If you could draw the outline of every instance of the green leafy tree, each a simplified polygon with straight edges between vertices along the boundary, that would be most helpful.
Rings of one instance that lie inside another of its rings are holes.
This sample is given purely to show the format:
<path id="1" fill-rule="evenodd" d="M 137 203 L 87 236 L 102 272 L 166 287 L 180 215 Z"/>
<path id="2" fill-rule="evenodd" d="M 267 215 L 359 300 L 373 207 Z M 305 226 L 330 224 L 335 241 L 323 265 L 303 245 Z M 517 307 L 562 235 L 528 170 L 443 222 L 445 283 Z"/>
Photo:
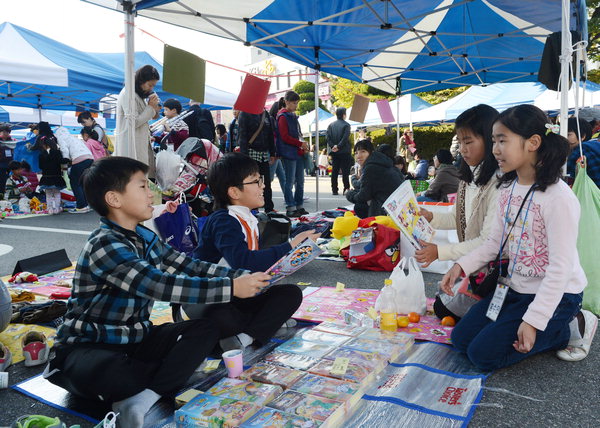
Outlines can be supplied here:
<path id="1" fill-rule="evenodd" d="M 314 99 L 315 93 L 315 84 L 311 82 L 304 80 L 300 80 L 293 86 L 293 90 L 299 94 L 300 98 L 298 105 L 297 114 L 302 115 L 315 109 Z M 327 110 L 320 99 L 319 100 L 319 107 L 325 110 Z"/>
<path id="2" fill-rule="evenodd" d="M 356 82 L 348 79 L 329 76 L 331 87 L 332 101 L 335 106 L 348 108 L 352 106 L 355 94 L 362 95 L 368 97 L 370 101 L 375 101 L 379 99 L 394 99 L 396 95 L 393 95 L 363 83 Z"/>
<path id="3" fill-rule="evenodd" d="M 465 91 L 469 87 L 465 86 L 460 87 L 451 88 L 434 91 L 418 93 L 416 95 L 420 97 L 424 100 L 434 105 L 446 101 L 451 98 Z"/>

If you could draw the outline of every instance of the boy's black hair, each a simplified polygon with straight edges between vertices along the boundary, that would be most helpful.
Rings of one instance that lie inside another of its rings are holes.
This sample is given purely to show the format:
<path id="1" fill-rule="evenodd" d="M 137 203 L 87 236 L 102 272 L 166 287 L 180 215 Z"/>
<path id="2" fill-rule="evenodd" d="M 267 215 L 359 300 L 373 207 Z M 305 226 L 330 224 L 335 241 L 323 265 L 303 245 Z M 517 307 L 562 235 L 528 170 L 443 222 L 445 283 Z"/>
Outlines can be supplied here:
<path id="1" fill-rule="evenodd" d="M 406 161 L 404 157 L 400 155 L 396 155 L 393 160 L 394 167 L 395 166 L 400 165 L 403 165 L 402 166 L 401 170 L 403 174 L 406 174 L 407 172 L 407 165 Z"/>
<path id="2" fill-rule="evenodd" d="M 126 157 L 112 156 L 97 160 L 88 168 L 84 172 L 81 180 L 88 203 L 100 216 L 107 216 L 109 213 L 109 208 L 105 200 L 105 196 L 107 192 L 112 191 L 123 193 L 132 176 L 139 171 L 147 173 L 149 169 L 147 165 L 137 160 Z"/>
<path id="3" fill-rule="evenodd" d="M 485 186 L 495 174 L 498 168 L 498 164 L 493 154 L 492 126 L 499 114 L 497 110 L 489 105 L 480 104 L 466 110 L 457 117 L 455 121 L 455 130 L 460 129 L 467 129 L 476 135 L 483 138 L 485 146 L 485 153 L 478 175 L 474 183 L 479 186 Z M 472 171 L 468 164 L 461 158 L 459 169 L 462 180 L 468 183 L 473 182 L 474 178 Z"/>
<path id="4" fill-rule="evenodd" d="M 95 120 L 91 113 L 91 112 L 86 110 L 80 113 L 77 118 L 77 122 L 80 124 L 83 124 L 83 121 L 89 119 L 96 121 Z"/>
<path id="5" fill-rule="evenodd" d="M 227 132 L 226 128 L 224 124 L 217 124 L 215 128 L 217 132 L 218 135 L 219 133 L 219 136 L 225 135 Z"/>
<path id="6" fill-rule="evenodd" d="M 14 171 L 22 168 L 23 167 L 21 163 L 21 162 L 12 160 L 14 161 L 9 162 L 8 167 L 8 168 L 10 171 Z"/>
<path id="7" fill-rule="evenodd" d="M 32 133 L 34 130 L 38 130 L 38 125 L 37 123 L 35 124 L 29 124 L 28 127 Z"/>
<path id="8" fill-rule="evenodd" d="M 81 135 L 87 134 L 90 138 L 94 140 L 98 140 L 99 137 L 98 134 L 93 128 L 89 127 L 83 127 L 81 131 L 80 132 Z"/>
<path id="9" fill-rule="evenodd" d="M 135 86 L 135 92 L 142 98 L 146 98 L 151 94 L 144 91 L 141 87 L 141 85 L 149 81 L 154 80 L 159 80 L 160 78 L 159 74 L 155 67 L 151 65 L 144 65 L 135 72 L 135 80 L 134 78 Z"/>
<path id="10" fill-rule="evenodd" d="M 589 122 L 588 122 L 583 119 L 579 118 L 572 117 L 568 119 L 568 132 L 574 132 L 577 136 L 578 140 L 583 141 L 581 142 L 591 139 L 592 135 L 592 127 Z M 581 135 L 578 131 L 577 123 L 579 120 L 579 128 Z"/>
<path id="11" fill-rule="evenodd" d="M 225 209 L 231 202 L 228 195 L 228 189 L 231 187 L 237 187 L 243 191 L 243 183 L 249 176 L 260 173 L 258 163 L 248 156 L 241 153 L 228 153 L 211 165 L 207 174 L 207 182 L 212 194 L 214 198 L 214 209 Z"/>
<path id="12" fill-rule="evenodd" d="M 537 189 L 544 191 L 548 186 L 557 182 L 562 175 L 562 168 L 570 151 L 568 140 L 560 135 L 548 130 L 545 125 L 551 123 L 546 114 L 536 106 L 530 105 L 519 105 L 506 110 L 499 115 L 495 123 L 501 123 L 514 133 L 525 139 L 529 139 L 534 135 L 540 135 L 541 143 L 537 151 L 537 162 L 535 166 L 535 172 Z M 516 171 L 511 171 L 504 174 L 500 179 L 499 186 L 503 184 L 507 186 L 518 177 Z"/>
<path id="13" fill-rule="evenodd" d="M 380 145 L 379 145 L 376 150 L 377 151 L 382 153 L 389 157 L 389 158 L 393 160 L 395 156 L 394 148 L 390 145 L 385 143 Z"/>
<path id="14" fill-rule="evenodd" d="M 436 153 L 435 155 L 437 158 L 440 164 L 452 164 L 453 160 L 453 159 L 452 155 L 450 151 L 446 149 L 439 149 Z"/>
<path id="15" fill-rule="evenodd" d="M 169 98 L 171 99 L 167 99 L 163 104 L 163 108 L 164 107 L 171 109 L 175 109 L 179 115 L 182 111 L 182 106 L 179 100 L 173 98 Z"/>
<path id="16" fill-rule="evenodd" d="M 343 120 L 344 116 L 346 113 L 346 108 L 342 107 L 340 107 L 336 109 L 336 115 L 337 119 Z"/>
<path id="17" fill-rule="evenodd" d="M 31 172 L 31 167 L 29 163 L 24 160 L 20 161 L 22 168 L 27 172 Z"/>
<path id="18" fill-rule="evenodd" d="M 11 128 L 10 124 L 6 123 L 0 123 L 0 132 L 5 131 L 6 131 L 10 133 L 12 128 Z"/>
<path id="19" fill-rule="evenodd" d="M 368 151 L 370 155 L 374 150 L 374 148 L 372 142 L 368 139 L 362 139 L 364 140 L 360 140 L 355 144 L 354 149 L 355 154 L 358 150 L 363 150 Z"/>

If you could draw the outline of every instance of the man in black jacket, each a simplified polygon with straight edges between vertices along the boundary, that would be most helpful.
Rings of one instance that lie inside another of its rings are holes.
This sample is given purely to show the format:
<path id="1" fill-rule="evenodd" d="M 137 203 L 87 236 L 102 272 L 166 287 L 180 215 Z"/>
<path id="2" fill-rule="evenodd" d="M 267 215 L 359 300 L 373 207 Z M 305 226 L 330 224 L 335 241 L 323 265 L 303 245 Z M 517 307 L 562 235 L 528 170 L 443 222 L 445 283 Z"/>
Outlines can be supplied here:
<path id="1" fill-rule="evenodd" d="M 215 139 L 215 123 L 209 110 L 201 107 L 200 103 L 190 100 L 190 109 L 193 113 L 182 120 L 188 125 L 189 131 L 189 137 L 195 137 L 208 140 L 214 143 Z"/>
<path id="2" fill-rule="evenodd" d="M 333 195 L 338 195 L 338 176 L 340 168 L 342 172 L 342 179 L 344 188 L 343 192 L 346 193 L 350 187 L 349 176 L 353 161 L 351 154 L 351 146 L 349 138 L 350 134 L 350 127 L 349 123 L 345 121 L 346 115 L 346 109 L 342 107 L 336 110 L 337 120 L 329 125 L 327 131 L 327 142 L 329 154 L 332 159 L 332 169 L 331 182 Z"/>
<path id="3" fill-rule="evenodd" d="M 265 203 L 264 208 L 265 212 L 273 212 L 274 206 L 272 199 L 272 192 L 270 174 L 270 165 L 275 161 L 275 150 L 274 127 L 272 122 L 272 118 L 266 110 L 261 114 L 252 114 L 244 112 L 240 112 L 238 119 L 238 143 L 240 148 L 240 152 L 249 156 L 257 162 L 259 166 L 259 173 L 262 177 L 264 182 L 264 199 Z"/>

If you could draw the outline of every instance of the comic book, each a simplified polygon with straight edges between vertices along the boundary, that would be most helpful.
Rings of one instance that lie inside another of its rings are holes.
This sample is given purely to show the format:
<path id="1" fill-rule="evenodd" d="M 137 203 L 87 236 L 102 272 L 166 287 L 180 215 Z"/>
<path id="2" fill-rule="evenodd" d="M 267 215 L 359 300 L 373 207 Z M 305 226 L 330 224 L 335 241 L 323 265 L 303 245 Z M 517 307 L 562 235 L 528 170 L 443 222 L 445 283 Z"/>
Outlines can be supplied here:
<path id="1" fill-rule="evenodd" d="M 355 383 L 361 386 L 368 385 L 373 379 L 376 373 L 371 368 L 355 363 L 349 363 L 346 372 L 343 374 L 335 374 L 331 373 L 334 365 L 334 360 L 323 359 L 318 362 L 309 369 L 308 372 L 322 376 L 330 377 Z"/>
<path id="2" fill-rule="evenodd" d="M 281 365 L 295 369 L 302 370 L 306 370 L 308 369 L 318 362 L 318 359 L 305 355 L 286 352 L 282 352 L 277 350 L 267 354 L 264 358 L 264 360 L 271 363 Z"/>
<path id="3" fill-rule="evenodd" d="M 322 331 L 339 335 L 343 335 L 353 337 L 357 336 L 365 330 L 365 328 L 360 326 L 349 325 L 338 322 L 333 322 L 327 321 L 321 323 L 314 327 L 314 330 Z"/>
<path id="4" fill-rule="evenodd" d="M 377 328 L 368 328 L 362 333 L 357 338 L 364 339 L 377 340 L 387 342 L 391 342 L 403 345 L 407 345 L 407 350 L 414 342 L 414 336 L 408 333 L 390 331 Z"/>
<path id="5" fill-rule="evenodd" d="M 305 341 L 314 342 L 337 347 L 348 341 L 350 337 L 321 331 L 317 330 L 310 328 L 312 329 L 305 329 L 298 332 L 294 337 L 301 339 Z"/>
<path id="6" fill-rule="evenodd" d="M 362 395 L 362 390 L 358 384 L 328 377 L 321 376 L 309 373 L 293 385 L 292 390 L 303 393 L 330 399 L 348 404 L 347 410 L 355 404 L 356 404 Z"/>
<path id="7" fill-rule="evenodd" d="M 263 408 L 252 417 L 241 425 L 241 428 L 261 428 L 265 427 L 272 428 L 317 428 L 322 424 L 318 421 L 269 408 Z"/>
<path id="8" fill-rule="evenodd" d="M 320 358 L 333 350 L 334 346 L 321 343 L 304 340 L 298 337 L 293 337 L 279 346 L 277 350 L 282 352 L 286 352 L 304 355 L 315 358 Z"/>
<path id="9" fill-rule="evenodd" d="M 330 360 L 334 360 L 337 358 L 348 358 L 351 363 L 357 364 L 369 368 L 374 371 L 379 371 L 387 365 L 386 357 L 376 353 L 347 348 L 337 348 L 323 358 Z"/>
<path id="10" fill-rule="evenodd" d="M 260 406 L 265 405 L 283 392 L 283 388 L 280 386 L 229 378 L 223 378 L 205 393 L 215 396 L 225 397 L 253 403 Z"/>
<path id="11" fill-rule="evenodd" d="M 424 217 L 419 214 L 420 210 L 413 190 L 409 181 L 405 180 L 388 198 L 382 205 L 389 215 L 409 241 L 416 249 L 421 249 L 420 240 L 430 243 L 434 234 L 434 230 L 430 224 Z"/>
<path id="12" fill-rule="evenodd" d="M 269 407 L 291 414 L 304 417 L 322 422 L 327 421 L 327 425 L 333 425 L 344 416 L 344 407 L 342 403 L 334 400 L 301 393 L 293 390 L 289 390 L 284 393 L 268 404 Z"/>
<path id="13" fill-rule="evenodd" d="M 290 368 L 265 362 L 259 362 L 250 368 L 244 371 L 240 376 L 241 379 L 281 386 L 285 389 L 289 388 L 296 382 L 306 374 L 305 372 Z"/>
<path id="14" fill-rule="evenodd" d="M 182 407 L 175 412 L 175 420 L 177 428 L 208 427 L 216 426 L 226 428 L 238 426 L 257 412 L 261 408 L 253 403 L 222 397 L 218 397 L 206 394 L 199 394 Z"/>
<path id="15" fill-rule="evenodd" d="M 386 342 L 377 340 L 365 339 L 358 337 L 352 339 L 343 346 L 343 347 L 376 353 L 384 357 L 389 361 L 392 361 L 398 357 L 405 347 L 392 342 Z"/>
<path id="16" fill-rule="evenodd" d="M 269 281 L 270 285 L 292 274 L 313 260 L 323 252 L 316 243 L 309 238 L 307 238 L 291 250 L 265 272 L 273 277 Z M 265 287 L 264 290 L 269 287 Z"/>

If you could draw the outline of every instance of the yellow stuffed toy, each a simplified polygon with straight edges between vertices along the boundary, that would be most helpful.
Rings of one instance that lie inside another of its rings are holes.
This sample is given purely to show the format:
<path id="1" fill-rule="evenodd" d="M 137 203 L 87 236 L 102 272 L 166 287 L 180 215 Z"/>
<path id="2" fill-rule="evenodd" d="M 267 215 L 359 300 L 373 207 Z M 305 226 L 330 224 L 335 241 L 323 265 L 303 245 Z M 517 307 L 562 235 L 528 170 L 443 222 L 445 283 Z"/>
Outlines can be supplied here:
<path id="1" fill-rule="evenodd" d="M 374 224 L 379 224 L 392 228 L 396 230 L 399 230 L 399 228 L 394 222 L 390 216 L 376 216 L 374 220 L 368 224 L 371 226 Z"/>
<path id="2" fill-rule="evenodd" d="M 335 239 L 340 239 L 351 234 L 357 227 L 360 219 L 351 212 L 347 210 L 343 217 L 339 217 L 334 220 L 333 226 L 331 230 L 331 234 Z"/>

